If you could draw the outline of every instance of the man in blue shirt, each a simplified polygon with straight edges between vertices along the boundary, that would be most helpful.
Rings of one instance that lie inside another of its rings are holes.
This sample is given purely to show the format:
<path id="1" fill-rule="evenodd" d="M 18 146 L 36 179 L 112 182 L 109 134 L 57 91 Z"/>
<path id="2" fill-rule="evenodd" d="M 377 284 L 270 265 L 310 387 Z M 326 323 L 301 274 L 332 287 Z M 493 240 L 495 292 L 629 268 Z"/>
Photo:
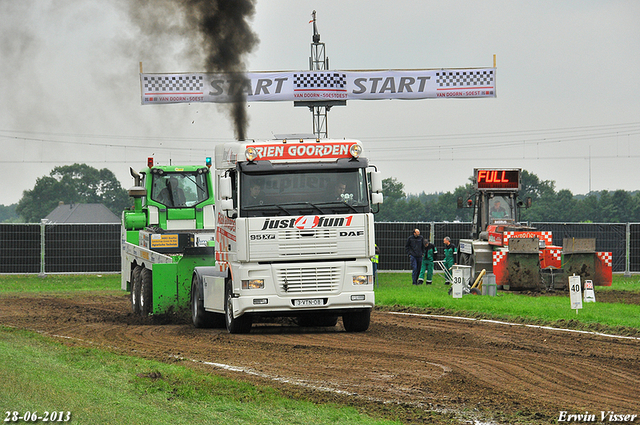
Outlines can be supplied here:
<path id="1" fill-rule="evenodd" d="M 412 275 L 413 285 L 417 285 L 422 283 L 418 281 L 424 249 L 424 238 L 420 234 L 420 229 L 414 229 L 413 235 L 408 238 L 405 245 L 405 251 L 409 257 L 410 263 L 412 270 Z"/>

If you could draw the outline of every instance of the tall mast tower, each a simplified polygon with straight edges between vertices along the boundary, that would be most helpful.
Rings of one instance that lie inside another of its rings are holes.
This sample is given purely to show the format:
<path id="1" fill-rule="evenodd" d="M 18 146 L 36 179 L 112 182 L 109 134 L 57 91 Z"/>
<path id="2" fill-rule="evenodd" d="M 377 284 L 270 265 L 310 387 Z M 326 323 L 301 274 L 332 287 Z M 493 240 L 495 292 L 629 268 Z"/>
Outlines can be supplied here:
<path id="1" fill-rule="evenodd" d="M 313 123 L 313 133 L 318 138 L 328 138 L 328 113 L 332 106 L 346 106 L 346 100 L 326 100 L 322 101 L 295 101 L 293 106 L 299 106 L 308 107 L 312 113 Z M 312 14 L 313 20 L 313 31 L 311 47 L 311 55 L 309 59 L 309 67 L 310 71 L 325 71 L 329 69 L 329 62 L 325 50 L 325 44 L 320 42 L 320 35 L 317 28 L 316 19 L 316 11 L 314 10 Z"/>

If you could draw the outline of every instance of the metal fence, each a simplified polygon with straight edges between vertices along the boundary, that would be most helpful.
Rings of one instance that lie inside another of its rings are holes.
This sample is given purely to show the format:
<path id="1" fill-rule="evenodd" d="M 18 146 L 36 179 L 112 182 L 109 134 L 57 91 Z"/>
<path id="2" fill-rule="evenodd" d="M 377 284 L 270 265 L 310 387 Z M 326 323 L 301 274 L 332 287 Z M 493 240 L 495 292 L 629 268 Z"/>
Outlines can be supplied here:
<path id="1" fill-rule="evenodd" d="M 96 273 L 119 272 L 121 267 L 120 256 L 120 224 L 43 224 L 0 224 L 0 274 Z M 589 223 L 529 223 L 538 230 L 552 230 L 554 245 L 561 246 L 563 238 L 596 238 L 596 251 L 607 251 L 613 253 L 613 272 L 640 272 L 640 223 L 605 224 Z M 468 237 L 471 231 L 471 223 L 413 222 L 375 222 L 376 242 L 381 250 L 379 270 L 410 270 L 409 262 L 404 250 L 405 242 L 415 228 L 420 229 L 422 235 L 434 242 L 440 252 L 443 248 L 443 238 L 448 235 L 457 246 L 460 239 Z"/>
<path id="2" fill-rule="evenodd" d="M 85 273 L 96 273 L 119 272 L 121 268 L 120 257 L 120 247 L 121 241 L 119 224 L 43 224 L 0 224 L 0 273 L 10 274 Z"/>
<path id="3" fill-rule="evenodd" d="M 613 272 L 640 272 L 640 223 L 610 223 L 606 224 L 596 223 L 559 223 L 537 222 L 529 224 L 538 230 L 545 231 L 552 231 L 554 245 L 562 246 L 564 238 L 596 238 L 596 251 L 613 252 Z M 471 223 L 410 222 L 375 222 L 376 241 L 381 251 L 379 263 L 379 270 L 410 270 L 409 260 L 404 249 L 407 238 L 412 235 L 413 229 L 417 228 L 425 238 L 429 238 L 436 246 L 440 253 L 444 249 L 443 238 L 448 235 L 456 246 L 461 238 L 468 238 L 471 232 Z"/>

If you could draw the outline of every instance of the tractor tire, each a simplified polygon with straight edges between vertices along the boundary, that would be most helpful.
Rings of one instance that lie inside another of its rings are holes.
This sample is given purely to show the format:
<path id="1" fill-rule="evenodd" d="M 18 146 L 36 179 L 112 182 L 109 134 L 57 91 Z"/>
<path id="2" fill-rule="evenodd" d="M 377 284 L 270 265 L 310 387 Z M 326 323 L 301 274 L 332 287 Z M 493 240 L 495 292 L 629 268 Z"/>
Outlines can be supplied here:
<path id="1" fill-rule="evenodd" d="M 238 317 L 234 317 L 233 310 L 233 294 L 231 280 L 228 278 L 225 287 L 225 301 L 224 305 L 225 309 L 225 319 L 227 331 L 232 334 L 244 334 L 250 332 L 252 325 L 252 320 L 251 316 L 245 315 Z"/>
<path id="2" fill-rule="evenodd" d="M 147 316 L 153 312 L 152 281 L 152 271 L 144 267 L 141 272 L 140 300 L 140 314 L 143 316 Z"/>
<path id="3" fill-rule="evenodd" d="M 342 316 L 343 324 L 344 327 L 347 332 L 363 332 L 367 330 L 370 324 L 371 309 L 366 309 L 366 310 L 347 313 Z"/>
<path id="4" fill-rule="evenodd" d="M 135 266 L 131 274 L 131 292 L 130 297 L 133 315 L 139 315 L 140 313 L 141 276 L 142 266 Z"/>

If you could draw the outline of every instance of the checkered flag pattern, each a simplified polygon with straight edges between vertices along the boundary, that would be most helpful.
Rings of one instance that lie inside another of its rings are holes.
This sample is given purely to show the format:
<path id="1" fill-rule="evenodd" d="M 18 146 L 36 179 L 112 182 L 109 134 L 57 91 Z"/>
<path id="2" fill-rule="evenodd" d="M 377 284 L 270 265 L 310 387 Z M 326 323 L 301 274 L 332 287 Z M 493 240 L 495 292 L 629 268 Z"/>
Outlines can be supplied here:
<path id="1" fill-rule="evenodd" d="M 493 264 L 494 268 L 496 266 L 503 261 L 506 257 L 507 253 L 503 251 L 494 251 L 493 254 Z"/>
<path id="2" fill-rule="evenodd" d="M 602 260 L 605 264 L 606 266 L 611 267 L 612 267 L 612 252 L 597 252 L 596 254 L 598 258 Z"/>
<path id="3" fill-rule="evenodd" d="M 308 72 L 306 73 L 294 73 L 294 90 L 313 89 L 322 89 L 345 90 L 347 79 L 346 74 L 334 73 L 312 72 Z"/>
<path id="4" fill-rule="evenodd" d="M 557 261 L 561 262 L 562 256 L 562 249 L 560 248 L 556 248 L 558 249 L 550 249 L 551 254 L 553 259 Z"/>
<path id="5" fill-rule="evenodd" d="M 550 245 L 553 245 L 553 241 L 552 232 L 550 231 L 542 231 L 541 230 L 539 239 L 544 241 L 546 246 Z M 509 239 L 513 237 L 516 233 L 516 231 L 508 231 L 504 233 L 504 242 L 505 246 L 508 246 L 508 243 Z M 522 232 L 517 232 L 520 233 Z"/>
<path id="6" fill-rule="evenodd" d="M 446 71 L 436 72 L 436 83 L 437 87 L 458 87 L 465 88 L 463 87 L 492 86 L 493 88 L 494 82 L 494 70 L 462 71 L 456 70 L 458 71 Z"/>
<path id="7" fill-rule="evenodd" d="M 148 94 L 149 93 L 202 93 L 204 88 L 204 76 L 200 75 L 187 75 L 183 76 L 145 76 L 143 80 L 143 91 Z"/>

